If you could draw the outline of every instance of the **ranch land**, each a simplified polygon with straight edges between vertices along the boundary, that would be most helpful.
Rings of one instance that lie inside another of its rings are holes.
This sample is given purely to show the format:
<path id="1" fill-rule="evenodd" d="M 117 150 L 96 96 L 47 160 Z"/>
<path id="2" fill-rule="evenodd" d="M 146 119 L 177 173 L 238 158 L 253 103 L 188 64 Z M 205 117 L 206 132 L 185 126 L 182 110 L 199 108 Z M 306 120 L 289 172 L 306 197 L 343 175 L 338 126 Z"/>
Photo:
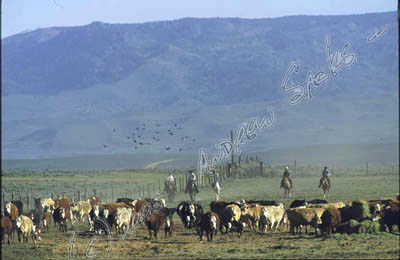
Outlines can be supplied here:
<path id="1" fill-rule="evenodd" d="M 62 233 L 52 226 L 48 233 L 42 232 L 40 243 L 33 245 L 31 238 L 27 244 L 18 243 L 16 238 L 11 245 L 2 244 L 2 259 L 180 259 L 232 258 L 245 259 L 276 259 L 280 258 L 295 259 L 399 259 L 399 230 L 396 226 L 394 233 L 380 232 L 376 234 L 334 234 L 329 238 L 314 235 L 313 232 L 293 235 L 286 230 L 264 233 L 251 231 L 246 228 L 241 238 L 235 233 L 215 236 L 213 242 L 199 242 L 194 230 L 185 229 L 176 213 L 174 217 L 175 227 L 172 238 L 164 238 L 164 233 L 160 231 L 158 239 L 149 241 L 147 230 L 143 224 L 136 226 L 132 232 L 125 237 L 113 233 L 112 238 L 88 232 L 88 226 L 86 221 L 73 227 L 69 224 L 67 233 Z M 144 187 L 145 198 L 150 191 L 150 196 L 159 195 L 165 198 L 165 193 L 158 194 L 158 183 L 164 180 L 169 170 L 165 169 L 85 172 L 3 172 L 2 182 L 5 201 L 10 200 L 11 192 L 16 199 L 23 198 L 28 194 L 35 196 L 43 196 L 64 194 L 76 199 L 78 189 L 82 200 L 85 186 L 87 195 L 92 195 L 95 189 L 98 196 L 101 191 L 104 199 L 106 193 L 108 202 L 122 196 L 138 196 L 137 186 L 152 187 L 148 192 Z M 323 199 L 322 192 L 318 188 L 320 173 L 320 166 L 307 166 L 297 168 L 297 176 L 293 177 L 293 190 L 292 197 L 287 199 L 283 198 L 283 191 L 279 188 L 281 171 L 281 166 L 265 169 L 263 176 L 259 176 L 252 167 L 243 168 L 240 176 L 236 175 L 223 179 L 220 199 L 230 201 L 244 199 L 260 199 L 281 201 L 286 207 L 295 199 Z M 393 198 L 399 193 L 399 178 L 398 165 L 375 166 L 367 175 L 362 168 L 337 168 L 331 178 L 332 188 L 327 198 L 329 202 Z M 209 204 L 214 198 L 214 193 L 208 185 L 204 185 L 197 197 L 197 203 L 201 204 L 205 211 L 209 210 Z M 167 207 L 175 207 L 180 202 L 188 199 L 188 194 L 177 192 L 174 202 L 167 202 Z M 185 169 L 175 171 L 176 179 L 184 175 Z"/>

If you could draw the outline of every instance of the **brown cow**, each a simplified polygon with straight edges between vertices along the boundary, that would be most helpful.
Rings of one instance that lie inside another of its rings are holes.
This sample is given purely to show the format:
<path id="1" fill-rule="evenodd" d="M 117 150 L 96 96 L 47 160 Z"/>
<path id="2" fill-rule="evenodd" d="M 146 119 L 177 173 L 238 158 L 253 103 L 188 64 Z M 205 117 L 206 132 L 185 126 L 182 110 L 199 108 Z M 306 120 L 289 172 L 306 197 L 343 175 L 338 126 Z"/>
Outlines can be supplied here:
<path id="1" fill-rule="evenodd" d="M 339 209 L 331 207 L 325 210 L 321 217 L 322 224 L 320 225 L 321 229 L 321 231 L 326 234 L 324 235 L 330 236 L 336 229 L 339 224 L 341 224 L 341 213 Z"/>
<path id="2" fill-rule="evenodd" d="M 149 238 L 151 241 L 152 237 L 152 230 L 154 233 L 155 238 L 157 239 L 157 235 L 160 229 L 160 228 L 164 223 L 166 219 L 166 217 L 161 211 L 157 210 L 153 210 L 145 219 L 145 222 L 149 232 Z"/>
<path id="3" fill-rule="evenodd" d="M 10 216 L 1 216 L 1 237 L 2 241 L 4 240 L 5 236 L 6 233 L 7 235 L 7 243 L 10 244 L 10 238 L 12 235 L 12 221 Z"/>

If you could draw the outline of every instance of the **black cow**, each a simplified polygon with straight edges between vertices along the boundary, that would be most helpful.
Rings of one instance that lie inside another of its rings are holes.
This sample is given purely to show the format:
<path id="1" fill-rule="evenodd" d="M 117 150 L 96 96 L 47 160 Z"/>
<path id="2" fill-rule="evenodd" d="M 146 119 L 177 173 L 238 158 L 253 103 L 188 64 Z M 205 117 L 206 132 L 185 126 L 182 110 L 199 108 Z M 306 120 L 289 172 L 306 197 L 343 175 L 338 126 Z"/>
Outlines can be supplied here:
<path id="1" fill-rule="evenodd" d="M 327 204 L 328 202 L 327 200 L 319 199 L 315 199 L 313 200 L 307 201 L 308 204 Z"/>
<path id="2" fill-rule="evenodd" d="M 259 204 L 263 206 L 279 206 L 279 203 L 277 201 L 273 200 L 246 200 L 245 202 L 249 204 Z"/>
<path id="3" fill-rule="evenodd" d="M 176 211 L 177 213 L 180 217 L 186 229 L 187 228 L 193 228 L 198 221 L 200 221 L 200 218 L 203 214 L 203 209 L 201 205 L 189 202 L 184 201 L 179 204 Z"/>
<path id="4" fill-rule="evenodd" d="M 309 204 L 308 203 L 306 200 L 295 200 L 290 204 L 289 208 L 305 207 Z"/>
<path id="5" fill-rule="evenodd" d="M 59 231 L 63 232 L 67 232 L 66 214 L 66 210 L 62 207 L 61 207 L 54 209 L 53 217 L 54 223 L 59 225 Z"/>
<path id="6" fill-rule="evenodd" d="M 136 200 L 129 198 L 118 198 L 116 202 L 117 203 L 118 203 L 122 202 L 126 204 L 131 205 L 133 206 L 133 202 Z"/>

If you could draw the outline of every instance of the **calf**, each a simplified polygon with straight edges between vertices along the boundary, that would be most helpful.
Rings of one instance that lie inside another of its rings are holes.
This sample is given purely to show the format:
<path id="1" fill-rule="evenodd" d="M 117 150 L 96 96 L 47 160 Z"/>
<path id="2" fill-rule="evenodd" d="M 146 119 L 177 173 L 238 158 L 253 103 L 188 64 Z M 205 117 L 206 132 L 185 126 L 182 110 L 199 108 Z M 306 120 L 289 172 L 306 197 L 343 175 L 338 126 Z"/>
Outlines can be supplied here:
<path id="1" fill-rule="evenodd" d="M 51 212 L 45 212 L 43 215 L 43 223 L 44 231 L 45 229 L 48 233 L 49 228 L 49 224 L 50 226 L 53 218 L 53 216 Z"/>
<path id="2" fill-rule="evenodd" d="M 158 210 L 153 210 L 150 215 L 148 215 L 145 219 L 145 223 L 148 229 L 149 233 L 149 240 L 153 239 L 152 238 L 152 230 L 154 233 L 154 235 L 157 240 L 157 235 L 159 231 L 161 226 L 164 224 L 166 217 L 163 213 Z"/>
<path id="3" fill-rule="evenodd" d="M 59 225 L 59 231 L 63 232 L 67 232 L 66 212 L 66 211 L 67 210 L 62 207 L 58 207 L 60 208 L 56 208 L 54 211 L 53 217 L 54 223 Z"/>
<path id="4" fill-rule="evenodd" d="M 220 224 L 219 216 L 215 213 L 211 211 L 208 211 L 208 212 L 202 215 L 199 222 L 197 223 L 196 227 L 197 235 L 199 236 L 199 240 L 202 241 L 203 233 L 205 230 L 207 238 L 207 241 L 212 241 L 214 232 L 216 235 L 217 228 Z"/>
<path id="5" fill-rule="evenodd" d="M 25 216 L 21 215 L 22 216 L 18 216 L 16 220 L 16 224 L 19 230 L 19 231 L 22 235 L 24 241 L 27 242 L 28 242 L 28 237 L 31 233 L 33 242 L 36 243 L 36 237 L 34 231 L 35 229 L 33 223 L 31 219 Z M 20 238 L 19 241 L 21 242 Z"/>
<path id="6" fill-rule="evenodd" d="M 329 236 L 332 234 L 341 223 L 341 214 L 339 209 L 331 207 L 325 210 L 321 217 L 322 224 L 320 225 L 321 229 L 322 232 Z"/>
<path id="7" fill-rule="evenodd" d="M 10 238 L 12 235 L 12 226 L 13 224 L 10 216 L 1 216 L 1 235 L 2 241 L 4 240 L 5 236 L 6 233 L 7 235 L 7 243 L 10 244 Z"/>

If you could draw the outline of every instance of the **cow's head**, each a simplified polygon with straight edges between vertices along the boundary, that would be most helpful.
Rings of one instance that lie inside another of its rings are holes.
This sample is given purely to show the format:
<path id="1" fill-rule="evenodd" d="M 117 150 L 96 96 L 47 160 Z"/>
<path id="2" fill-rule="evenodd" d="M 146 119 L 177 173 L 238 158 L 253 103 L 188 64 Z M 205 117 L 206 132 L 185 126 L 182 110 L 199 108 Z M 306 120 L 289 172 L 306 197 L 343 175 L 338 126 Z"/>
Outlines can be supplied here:
<path id="1" fill-rule="evenodd" d="M 195 212 L 195 206 L 192 204 L 190 204 L 189 207 L 189 212 L 191 216 L 194 216 Z"/>
<path id="2" fill-rule="evenodd" d="M 95 205 L 94 210 L 94 215 L 97 217 L 99 217 L 99 206 L 97 205 Z"/>
<path id="3" fill-rule="evenodd" d="M 109 210 L 108 209 L 104 209 L 103 211 L 103 215 L 105 219 L 107 219 L 109 215 Z"/>
<path id="4" fill-rule="evenodd" d="M 217 226 L 216 228 L 217 224 L 217 220 L 215 216 L 211 216 L 210 221 L 212 223 L 210 223 L 213 230 L 216 230 Z"/>
<path id="5" fill-rule="evenodd" d="M 11 214 L 11 202 L 7 203 L 5 207 L 7 214 Z"/>
<path id="6" fill-rule="evenodd" d="M 63 220 L 64 218 L 65 220 L 66 216 L 65 209 L 64 208 L 60 208 L 60 214 Z"/>
<path id="7" fill-rule="evenodd" d="M 16 225 L 19 229 L 21 227 L 22 223 L 22 219 L 19 215 L 16 219 Z"/>

